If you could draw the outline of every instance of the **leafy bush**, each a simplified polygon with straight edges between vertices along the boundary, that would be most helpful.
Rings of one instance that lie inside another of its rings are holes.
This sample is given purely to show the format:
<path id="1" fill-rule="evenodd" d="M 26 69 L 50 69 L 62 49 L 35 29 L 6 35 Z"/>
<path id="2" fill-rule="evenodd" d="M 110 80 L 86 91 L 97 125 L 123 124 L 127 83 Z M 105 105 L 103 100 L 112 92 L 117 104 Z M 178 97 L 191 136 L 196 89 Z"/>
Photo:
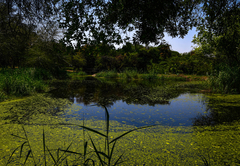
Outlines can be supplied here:
<path id="1" fill-rule="evenodd" d="M 86 75 L 86 72 L 82 71 L 80 71 L 75 74 L 79 75 Z"/>
<path id="2" fill-rule="evenodd" d="M 240 67 L 235 66 L 235 67 L 226 66 L 222 66 L 220 70 L 219 71 L 215 70 L 210 76 L 209 80 L 208 81 L 210 88 L 215 91 L 225 93 L 239 93 L 240 91 L 239 83 L 240 81 Z"/>

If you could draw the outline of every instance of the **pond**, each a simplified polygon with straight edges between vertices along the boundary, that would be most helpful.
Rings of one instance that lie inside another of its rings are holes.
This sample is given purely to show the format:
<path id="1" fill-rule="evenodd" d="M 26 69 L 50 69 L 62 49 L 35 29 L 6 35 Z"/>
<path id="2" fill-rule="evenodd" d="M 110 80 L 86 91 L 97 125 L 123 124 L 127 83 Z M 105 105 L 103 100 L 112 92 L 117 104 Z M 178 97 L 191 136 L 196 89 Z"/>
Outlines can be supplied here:
<path id="1" fill-rule="evenodd" d="M 156 125 L 145 129 L 137 130 L 126 135 L 117 141 L 113 159 L 116 161 L 118 156 L 124 153 L 123 158 L 124 162 L 120 165 L 236 165 L 240 165 L 240 125 L 239 121 L 240 117 L 240 99 L 239 95 L 227 95 L 207 94 L 201 93 L 203 83 L 199 82 L 151 81 L 132 80 L 112 79 L 105 79 L 90 77 L 83 77 L 78 80 L 66 81 L 56 81 L 51 83 L 53 89 L 47 93 L 38 95 L 15 101 L 1 103 L 1 142 L 6 142 L 0 146 L 1 152 L 1 165 L 6 164 L 13 150 L 22 145 L 24 141 L 23 137 L 27 139 L 31 145 L 32 154 L 36 156 L 40 156 L 44 155 L 43 150 L 43 128 L 47 146 L 52 149 L 66 148 L 71 144 L 70 148 L 71 152 L 83 153 L 84 149 L 84 140 L 89 140 L 88 145 L 89 153 L 93 148 L 90 142 L 89 135 L 97 144 L 98 148 L 104 148 L 104 140 L 96 134 L 89 131 L 87 135 L 81 127 L 74 126 L 68 124 L 83 125 L 100 132 L 104 133 L 106 128 L 106 114 L 105 107 L 108 111 L 110 121 L 109 138 L 113 139 L 127 131 L 143 126 Z M 68 158 L 69 165 L 80 164 L 84 159 L 81 157 L 76 159 L 78 155 L 74 154 Z M 20 155 L 20 147 L 12 158 L 10 164 L 14 165 L 17 162 L 24 162 L 24 158 L 19 160 L 13 158 Z M 39 165 L 44 165 L 41 157 L 37 160 L 29 159 L 27 161 L 29 165 L 36 163 Z M 50 153 L 46 158 L 49 163 L 54 162 Z M 24 150 L 27 156 L 28 147 L 22 149 Z M 95 156 L 91 153 L 90 158 L 95 159 Z M 58 156 L 56 150 L 53 155 Z"/>

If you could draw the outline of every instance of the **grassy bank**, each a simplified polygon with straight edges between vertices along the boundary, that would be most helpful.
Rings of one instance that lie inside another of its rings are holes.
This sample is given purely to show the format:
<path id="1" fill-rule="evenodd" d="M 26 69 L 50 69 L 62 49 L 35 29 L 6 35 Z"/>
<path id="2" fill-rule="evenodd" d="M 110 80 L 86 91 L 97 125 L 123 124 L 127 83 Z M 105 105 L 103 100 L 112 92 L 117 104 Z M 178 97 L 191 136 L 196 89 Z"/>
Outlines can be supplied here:
<path id="1" fill-rule="evenodd" d="M 188 75 L 188 76 L 183 75 L 169 74 L 157 74 L 153 72 L 147 73 L 140 73 L 135 70 L 126 70 L 122 72 L 118 73 L 119 72 L 113 70 L 111 71 L 103 71 L 95 74 L 97 78 L 98 77 L 113 78 L 130 79 L 138 79 L 151 80 L 155 79 L 164 80 L 184 81 L 191 80 L 201 80 L 204 79 L 200 76 L 192 76 Z"/>
<path id="2" fill-rule="evenodd" d="M 29 68 L 22 68 L 18 69 L 2 69 L 0 72 L 0 101 L 11 98 L 15 97 L 19 97 L 31 95 L 37 92 L 43 92 L 47 90 L 48 86 L 44 82 L 43 80 L 51 79 L 53 78 L 51 74 L 46 71 L 41 69 Z"/>

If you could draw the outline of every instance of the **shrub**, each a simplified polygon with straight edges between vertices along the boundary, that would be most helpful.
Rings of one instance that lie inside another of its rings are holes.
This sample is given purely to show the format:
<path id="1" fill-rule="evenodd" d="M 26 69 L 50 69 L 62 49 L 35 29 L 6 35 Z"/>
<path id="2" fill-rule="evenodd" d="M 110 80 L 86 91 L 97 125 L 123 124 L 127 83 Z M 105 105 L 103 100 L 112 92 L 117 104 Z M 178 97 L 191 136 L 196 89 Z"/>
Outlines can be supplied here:
<path id="1" fill-rule="evenodd" d="M 236 67 L 224 66 L 218 71 L 215 70 L 212 74 L 211 74 L 209 79 L 208 82 L 211 89 L 218 92 L 227 93 L 239 93 L 240 91 L 239 83 L 240 81 L 240 67 L 234 66 Z"/>

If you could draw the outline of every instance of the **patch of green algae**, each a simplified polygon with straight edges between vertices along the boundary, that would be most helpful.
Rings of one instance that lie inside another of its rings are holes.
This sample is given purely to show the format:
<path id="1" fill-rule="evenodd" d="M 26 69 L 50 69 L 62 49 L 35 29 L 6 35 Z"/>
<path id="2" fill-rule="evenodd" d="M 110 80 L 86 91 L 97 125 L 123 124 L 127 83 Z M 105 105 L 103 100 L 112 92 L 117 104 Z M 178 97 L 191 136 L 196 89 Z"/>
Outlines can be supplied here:
<path id="1" fill-rule="evenodd" d="M 116 157 L 124 153 L 124 160 L 127 160 L 124 165 L 204 165 L 202 158 L 203 157 L 212 165 L 239 165 L 240 147 L 240 141 L 239 137 L 240 133 L 240 123 L 237 122 L 231 125 L 220 125 L 213 127 L 179 127 L 157 126 L 148 129 L 144 129 L 133 132 L 119 140 L 117 143 L 116 150 L 113 156 Z M 56 149 L 52 151 L 56 158 L 56 153 L 58 148 L 65 149 L 71 144 L 70 150 L 76 152 L 83 153 L 83 132 L 79 127 L 65 126 L 55 126 L 25 125 L 24 127 L 27 133 L 34 155 L 37 160 L 39 165 L 43 165 L 43 150 L 42 133 L 44 128 L 46 139 L 46 144 L 49 149 Z M 12 133 L 24 137 L 24 133 L 20 125 L 7 124 L 1 126 L 2 133 L 0 138 L 2 143 L 0 148 L 2 157 L 0 161 L 0 165 L 4 165 L 14 148 L 21 145 L 24 140 L 10 135 Z M 125 132 L 135 127 L 121 124 L 115 121 L 110 121 L 110 139 L 113 139 Z M 104 132 L 105 121 L 98 121 L 86 120 L 85 123 L 87 127 L 97 129 L 101 132 Z M 90 132 L 86 132 L 89 133 L 98 147 L 104 148 L 104 139 L 97 135 Z M 78 156 L 72 155 L 68 157 L 68 162 L 76 163 L 76 158 L 79 164 L 84 160 Z M 49 154 L 47 155 L 48 166 L 49 165 L 53 164 Z M 93 147 L 89 141 L 88 152 L 93 151 Z M 96 160 L 96 157 L 92 152 L 88 157 Z M 73 119 L 72 123 L 81 125 L 82 121 L 75 122 Z M 33 164 L 30 158 L 27 165 Z M 25 147 L 25 156 L 28 149 L 28 147 Z M 88 135 L 84 136 L 89 140 Z M 21 159 L 22 164 L 24 159 Z M 14 166 L 16 163 L 12 163 Z"/>
<path id="2" fill-rule="evenodd" d="M 220 106 L 236 106 L 240 107 L 240 95 L 238 94 L 228 95 L 216 94 L 212 94 L 214 95 L 210 95 L 206 96 L 211 100 L 214 100 L 214 104 L 216 104 Z"/>
<path id="3" fill-rule="evenodd" d="M 240 122 L 236 121 L 229 124 L 220 124 L 215 126 L 183 127 L 157 126 L 132 132 L 121 139 L 117 142 L 113 156 L 115 159 L 123 153 L 124 153 L 123 159 L 127 161 L 121 165 L 185 165 L 189 166 L 196 165 L 204 165 L 204 159 L 210 165 L 216 165 L 220 166 L 229 165 L 235 166 L 240 165 Z M 81 125 L 84 122 L 73 118 L 69 119 L 62 118 L 61 116 L 54 116 L 46 111 L 45 114 L 38 111 L 37 113 L 31 115 L 28 125 L 23 125 L 27 133 L 37 165 L 44 165 L 43 154 L 43 130 L 44 128 L 46 139 L 46 144 L 51 151 L 54 157 L 57 157 L 57 148 L 66 149 L 71 143 L 70 150 L 81 153 L 83 153 L 83 143 L 84 137 L 82 129 L 76 126 L 56 125 L 63 122 Z M 9 120 L 2 118 L 12 113 L 8 111 L 10 105 L 5 105 L 1 111 L 1 115 L 2 119 L 0 125 L 1 134 L 0 137 L 0 165 L 5 165 L 13 150 L 24 142 L 25 140 L 11 135 L 12 134 L 17 135 L 21 137 L 25 137 L 22 129 L 22 125 L 9 123 Z M 116 121 L 110 121 L 110 139 L 113 139 L 127 131 L 136 127 L 123 124 Z M 88 152 L 93 151 L 93 147 L 90 143 L 88 134 L 92 137 L 98 148 L 104 149 L 104 138 L 90 132 L 86 132 L 85 139 L 89 141 L 88 148 Z M 225 103 L 238 105 L 239 97 L 235 95 L 226 96 L 216 95 L 211 96 L 221 104 L 225 101 Z M 88 127 L 95 129 L 101 132 L 105 132 L 105 121 L 97 120 L 85 120 L 84 124 Z M 20 160 L 16 157 L 19 156 L 20 149 L 19 148 L 13 156 L 13 161 L 8 165 L 18 165 L 23 162 L 30 147 L 24 146 L 23 151 L 23 156 Z M 67 157 L 69 165 L 77 164 L 82 166 L 83 158 L 72 154 Z M 44 97 L 40 97 L 45 103 L 45 107 L 39 110 L 49 110 L 48 100 Z M 48 165 L 53 165 L 53 161 L 47 152 L 47 161 Z M 89 153 L 88 157 L 97 161 L 96 157 L 93 153 Z M 33 159 L 29 158 L 26 165 L 33 165 Z M 29 103 L 37 103 L 37 99 L 31 99 Z M 59 114 L 64 114 L 60 110 Z M 20 115 L 18 118 L 24 117 Z"/>

